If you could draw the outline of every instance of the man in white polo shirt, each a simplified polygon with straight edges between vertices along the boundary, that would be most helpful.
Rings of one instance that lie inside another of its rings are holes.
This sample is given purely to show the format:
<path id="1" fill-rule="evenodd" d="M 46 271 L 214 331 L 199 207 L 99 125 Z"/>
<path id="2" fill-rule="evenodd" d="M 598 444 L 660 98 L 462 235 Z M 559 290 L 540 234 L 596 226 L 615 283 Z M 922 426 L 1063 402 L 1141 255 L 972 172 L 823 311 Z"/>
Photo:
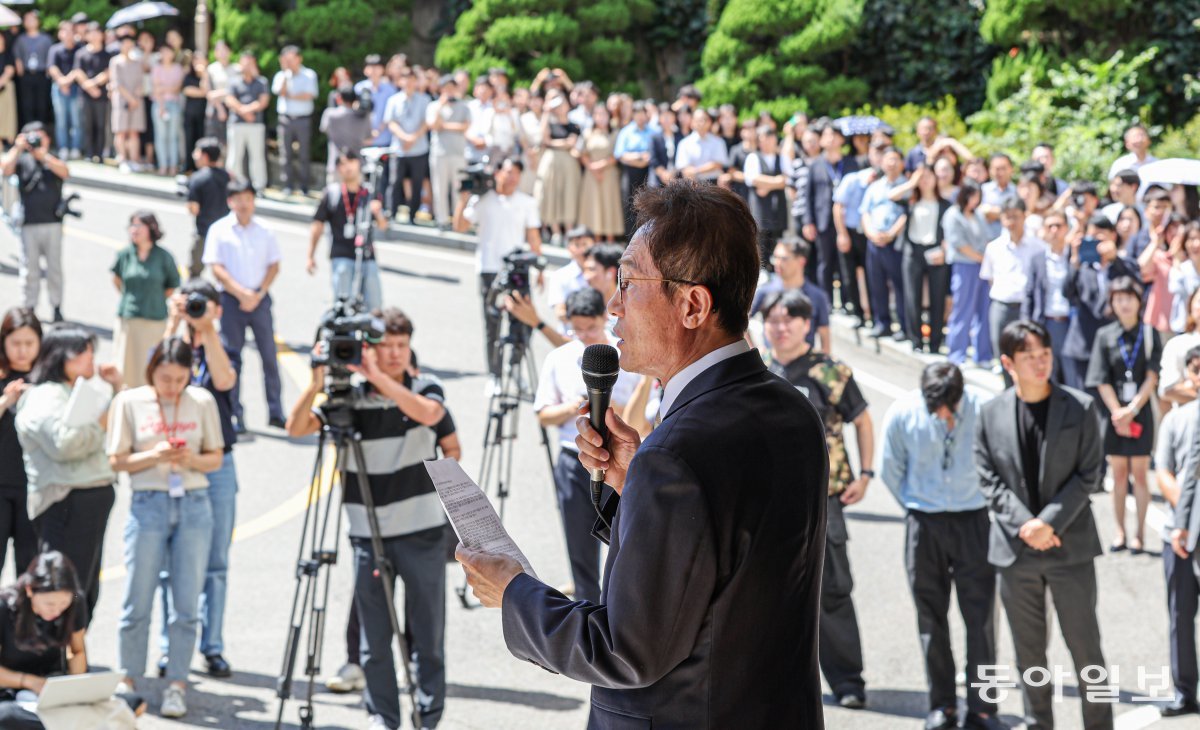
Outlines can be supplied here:
<path id="1" fill-rule="evenodd" d="M 270 427 L 285 428 L 285 418 L 281 403 L 281 384 L 278 366 L 269 289 L 279 271 L 281 252 L 275 236 L 255 218 L 255 190 L 249 182 L 236 178 L 228 184 L 227 197 L 230 213 L 212 224 L 206 237 L 203 263 L 210 266 L 221 288 L 221 328 L 239 376 L 233 391 L 235 427 L 239 433 L 246 432 L 240 395 L 241 351 L 244 345 L 246 327 L 252 330 L 262 362 Z"/>
<path id="2" fill-rule="evenodd" d="M 1001 221 L 1005 231 L 986 246 L 979 276 L 990 284 L 989 328 L 993 345 L 993 352 L 999 353 L 999 335 L 1006 325 L 1020 318 L 1021 307 L 1025 299 L 1028 286 L 1030 269 L 1034 258 L 1046 251 L 1047 246 L 1035 233 L 1025 227 L 1025 204 L 1020 198 L 1010 198 L 1001 205 Z M 1006 387 L 1011 386 L 1010 375 L 1005 370 L 1004 375 Z"/>

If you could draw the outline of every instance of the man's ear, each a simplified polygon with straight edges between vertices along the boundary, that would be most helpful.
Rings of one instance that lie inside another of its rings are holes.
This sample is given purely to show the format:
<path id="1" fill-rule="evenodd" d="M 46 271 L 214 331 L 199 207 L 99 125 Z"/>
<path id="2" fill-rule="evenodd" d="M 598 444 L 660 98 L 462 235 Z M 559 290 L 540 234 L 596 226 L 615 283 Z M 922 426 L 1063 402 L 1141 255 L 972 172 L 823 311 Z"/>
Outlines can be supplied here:
<path id="1" fill-rule="evenodd" d="M 698 329 L 707 321 L 715 315 L 715 302 L 710 290 L 706 286 L 694 285 L 683 285 L 676 294 L 676 303 L 680 316 L 682 325 L 687 329 L 693 330 Z"/>

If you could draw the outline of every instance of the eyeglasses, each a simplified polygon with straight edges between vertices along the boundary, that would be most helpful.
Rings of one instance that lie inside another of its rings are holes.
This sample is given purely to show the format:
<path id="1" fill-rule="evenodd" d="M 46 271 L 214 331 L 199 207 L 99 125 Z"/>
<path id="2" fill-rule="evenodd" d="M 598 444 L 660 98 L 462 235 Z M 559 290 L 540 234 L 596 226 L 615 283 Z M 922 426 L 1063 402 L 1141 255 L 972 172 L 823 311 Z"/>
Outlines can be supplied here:
<path id="1" fill-rule="evenodd" d="M 773 254 L 769 258 L 769 262 L 773 264 L 788 261 L 797 257 L 791 254 L 781 256 Z"/>
<path id="2" fill-rule="evenodd" d="M 617 268 L 617 288 L 621 298 L 621 302 L 624 303 L 624 295 L 626 290 L 629 286 L 629 282 L 636 281 L 647 281 L 664 282 L 695 286 L 704 286 L 696 282 L 678 279 L 642 277 L 629 277 L 624 274 L 622 266 Z"/>
<path id="3" fill-rule="evenodd" d="M 1046 223 L 1045 226 L 1047 228 L 1053 228 L 1055 229 L 1065 227 L 1065 224 L 1061 223 Z"/>

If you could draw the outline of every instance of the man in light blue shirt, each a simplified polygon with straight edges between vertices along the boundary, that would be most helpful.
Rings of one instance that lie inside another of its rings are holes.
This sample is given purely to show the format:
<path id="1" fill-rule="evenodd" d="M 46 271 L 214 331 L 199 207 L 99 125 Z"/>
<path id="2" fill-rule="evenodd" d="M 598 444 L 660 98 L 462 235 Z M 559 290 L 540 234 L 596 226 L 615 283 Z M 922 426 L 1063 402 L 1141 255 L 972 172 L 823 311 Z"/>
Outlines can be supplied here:
<path id="1" fill-rule="evenodd" d="M 929 708 L 925 728 L 958 727 L 955 665 L 947 617 L 952 585 L 966 626 L 968 694 L 965 727 L 1001 727 L 996 718 L 998 706 L 986 698 L 982 667 L 995 664 L 995 571 L 988 561 L 989 518 L 974 458 L 975 429 L 986 394 L 965 387 L 961 371 L 951 362 L 938 362 L 923 369 L 920 389 L 893 403 L 885 418 L 881 478 L 906 512 L 905 564 L 915 604 L 929 687 Z"/>
<path id="2" fill-rule="evenodd" d="M 280 69 L 273 78 L 271 91 L 277 97 L 278 137 L 280 148 L 280 173 L 284 195 L 290 194 L 297 185 L 302 193 L 307 196 L 311 166 L 312 117 L 314 110 L 314 100 L 319 90 L 317 74 L 303 64 L 298 46 L 290 45 L 283 48 L 279 57 Z"/>
<path id="3" fill-rule="evenodd" d="M 364 58 L 364 78 L 353 87 L 361 100 L 367 92 L 371 95 L 372 103 L 371 122 L 373 133 L 371 146 L 389 147 L 393 137 L 384 120 L 384 113 L 391 98 L 396 92 L 396 88 L 384 76 L 384 67 L 381 57 L 377 54 L 370 54 Z"/>
<path id="4" fill-rule="evenodd" d="M 1000 212 L 1005 202 L 1017 198 L 1017 186 L 1012 180 L 1013 162 L 1006 153 L 994 153 L 989 160 L 989 172 L 991 179 L 981 185 L 982 194 L 980 208 L 989 221 L 989 234 L 993 239 L 999 237 L 1003 230 L 1000 218 Z"/>
<path id="5" fill-rule="evenodd" d="M 906 222 L 904 207 L 890 199 L 889 195 L 893 189 L 906 181 L 903 175 L 903 156 L 895 146 L 885 146 L 880 152 L 880 164 L 883 176 L 868 186 L 859 207 L 860 221 L 863 232 L 868 241 L 865 259 L 869 301 L 875 325 L 871 333 L 874 338 L 890 333 L 892 321 L 889 299 L 889 285 L 895 301 L 899 330 L 894 336 L 899 341 L 906 339 L 907 317 L 904 306 L 904 280 L 902 270 L 902 253 L 896 242 Z"/>
<path id="6" fill-rule="evenodd" d="M 429 174 L 429 146 L 427 112 L 431 99 L 427 94 L 419 90 L 419 79 L 411 69 L 406 69 L 402 74 L 402 89 L 389 100 L 384 115 L 384 121 L 391 132 L 390 163 L 391 212 L 394 219 L 400 207 L 406 205 L 408 209 L 408 223 L 413 224 L 421 203 L 422 187 Z M 410 181 L 409 194 L 405 196 L 403 182 L 406 178 Z"/>
<path id="7" fill-rule="evenodd" d="M 867 312 L 863 304 L 870 304 L 870 292 L 859 292 L 857 270 L 866 268 L 868 242 L 862 231 L 860 208 L 867 189 L 879 176 L 880 159 L 883 146 L 873 146 L 868 152 L 868 166 L 855 172 L 844 176 L 834 191 L 832 217 L 837 236 L 837 250 L 842 253 L 846 270 L 843 279 L 845 283 L 843 297 L 853 308 L 860 325 L 865 324 Z"/>
<path id="8" fill-rule="evenodd" d="M 626 231 L 633 231 L 636 226 L 635 215 L 632 205 L 633 198 L 637 191 L 646 185 L 648 181 L 655 134 L 657 133 L 647 125 L 649 117 L 645 102 L 638 101 L 633 104 L 633 120 L 618 133 L 614 148 L 614 156 L 618 161 L 621 174 L 621 184 L 622 206 Z"/>

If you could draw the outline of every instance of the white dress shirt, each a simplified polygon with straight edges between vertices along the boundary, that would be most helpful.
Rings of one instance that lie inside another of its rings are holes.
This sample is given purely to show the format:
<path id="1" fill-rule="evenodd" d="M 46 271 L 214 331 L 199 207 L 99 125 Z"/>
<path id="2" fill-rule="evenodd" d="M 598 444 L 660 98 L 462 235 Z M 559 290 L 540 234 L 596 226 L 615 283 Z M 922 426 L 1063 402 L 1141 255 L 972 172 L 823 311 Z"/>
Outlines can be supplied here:
<path id="1" fill-rule="evenodd" d="M 257 218 L 252 218 L 247 226 L 240 225 L 235 214 L 231 213 L 212 224 L 207 234 L 202 260 L 204 264 L 221 264 L 237 283 L 253 291 L 260 287 L 270 266 L 281 260 L 281 250 L 273 233 L 261 224 Z"/>
<path id="2" fill-rule="evenodd" d="M 315 107 L 314 99 L 319 92 L 319 82 L 315 71 L 302 65 L 296 73 L 281 70 L 274 75 L 272 82 L 272 94 L 277 95 L 276 110 L 278 114 L 290 116 L 309 116 L 313 114 Z M 311 94 L 313 98 L 303 100 L 290 98 L 290 95 Z M 288 87 L 288 97 L 281 95 L 282 88 L 286 80 Z"/>
<path id="3" fill-rule="evenodd" d="M 989 243 L 985 251 L 979 275 L 981 279 L 989 281 L 991 285 L 990 299 L 1012 305 L 1024 302 L 1028 285 L 1028 273 L 1032 260 L 1038 253 L 1047 250 L 1046 244 L 1026 228 L 1020 243 L 1014 246 L 1008 231 L 1004 231 L 999 237 Z"/>
<path id="4" fill-rule="evenodd" d="M 518 190 L 509 196 L 502 196 L 494 190 L 470 200 L 463 216 L 476 225 L 478 232 L 478 243 L 476 249 L 476 264 L 478 273 L 498 273 L 503 266 L 503 257 L 527 242 L 527 230 L 531 228 L 540 229 L 541 225 L 537 203 L 534 198 Z"/>
<path id="5" fill-rule="evenodd" d="M 702 137 L 695 131 L 678 143 L 675 159 L 676 168 L 682 170 L 687 167 L 698 167 L 710 162 L 719 162 L 722 168 L 729 165 L 728 151 L 722 138 L 710 133 Z M 722 170 L 713 170 L 696 175 L 696 179 L 703 180 L 715 180 L 722 174 Z"/>
<path id="6" fill-rule="evenodd" d="M 750 351 L 750 346 L 743 337 L 732 343 L 714 350 L 695 361 L 683 369 L 668 381 L 664 389 L 658 413 L 660 418 L 665 417 L 670 411 L 675 401 L 688 384 L 705 371 L 723 361 Z"/>
<path id="7" fill-rule="evenodd" d="M 588 395 L 582 372 L 582 359 L 586 346 L 580 340 L 572 340 L 550 352 L 543 363 L 532 409 L 537 413 L 546 407 L 560 405 Z M 640 377 L 619 369 L 617 380 L 611 392 L 611 404 L 618 409 L 628 403 Z M 557 427 L 561 447 L 575 451 L 579 450 L 574 440 L 578 434 L 574 416 Z"/>

